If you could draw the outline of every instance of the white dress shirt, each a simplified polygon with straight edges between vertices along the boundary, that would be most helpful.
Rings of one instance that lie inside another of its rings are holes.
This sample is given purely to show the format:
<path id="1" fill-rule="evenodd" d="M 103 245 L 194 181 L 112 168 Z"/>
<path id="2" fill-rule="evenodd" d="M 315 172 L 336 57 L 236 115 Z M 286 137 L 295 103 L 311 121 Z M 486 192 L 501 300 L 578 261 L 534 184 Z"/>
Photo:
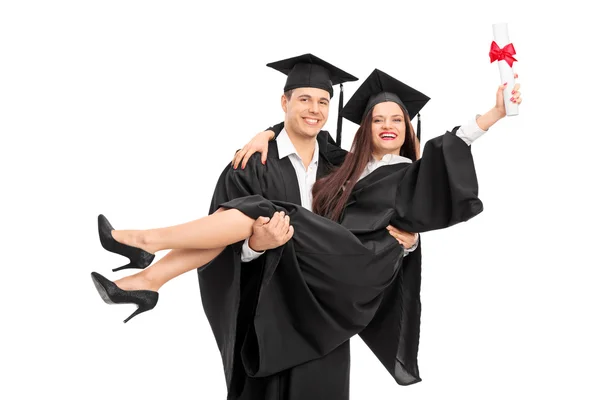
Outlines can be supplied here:
<path id="1" fill-rule="evenodd" d="M 304 166 L 302 159 L 296 150 L 285 129 L 283 129 L 276 140 L 280 160 L 288 156 L 296 173 L 301 197 L 301 206 L 312 212 L 312 199 L 313 201 L 312 190 L 313 186 L 316 180 L 319 156 L 319 145 L 315 139 L 315 147 L 312 159 L 309 164 L 308 169 Z"/>
<path id="2" fill-rule="evenodd" d="M 315 140 L 315 151 L 307 171 L 301 159 L 284 128 L 276 140 L 279 153 L 279 158 L 289 157 L 292 164 L 296 172 L 301 196 L 302 206 L 312 212 L 312 188 L 316 180 L 316 174 L 318 165 L 319 151 L 318 143 Z M 360 180 L 367 176 L 381 166 L 402 163 L 412 163 L 412 161 L 408 158 L 394 154 L 385 154 L 380 161 L 372 157 L 359 179 Z M 476 122 L 478 115 L 466 124 L 460 126 L 455 135 L 461 139 L 469 146 L 486 132 L 479 127 Z M 246 239 L 242 247 L 242 252 L 241 261 L 246 262 L 253 261 L 265 252 L 254 252 L 248 245 L 248 239 Z M 415 250 L 419 243 L 419 236 L 417 232 L 417 240 L 411 248 L 405 250 L 404 256 Z"/>

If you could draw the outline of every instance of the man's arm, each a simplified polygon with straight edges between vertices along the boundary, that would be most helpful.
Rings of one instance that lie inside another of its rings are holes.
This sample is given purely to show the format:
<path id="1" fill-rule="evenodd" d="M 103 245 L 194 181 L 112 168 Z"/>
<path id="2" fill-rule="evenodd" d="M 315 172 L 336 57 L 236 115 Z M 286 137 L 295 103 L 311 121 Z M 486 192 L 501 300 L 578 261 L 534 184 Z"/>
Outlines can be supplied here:
<path id="1" fill-rule="evenodd" d="M 250 159 L 246 169 L 234 169 L 230 166 L 226 167 L 221 176 L 214 193 L 210 212 L 212 213 L 218 209 L 219 205 L 236 198 L 253 195 L 264 195 L 261 183 L 261 177 L 265 170 L 265 166 L 261 164 L 259 154 Z M 286 243 L 293 236 L 293 228 L 289 224 L 289 217 L 277 213 L 270 218 L 260 218 L 253 224 L 253 236 L 238 244 L 242 262 L 249 262 L 259 257 L 267 250 L 278 247 Z"/>
<path id="2" fill-rule="evenodd" d="M 249 262 L 261 256 L 266 251 L 281 246 L 291 239 L 293 235 L 293 228 L 290 224 L 290 218 L 282 212 L 277 212 L 270 218 L 262 217 L 258 219 L 253 226 L 253 233 L 251 237 L 246 239 L 242 247 L 242 253 L 241 262 Z"/>
<path id="3" fill-rule="evenodd" d="M 404 256 L 406 256 L 412 252 L 418 247 L 419 239 L 419 234 L 415 233 L 407 232 L 396 228 L 391 225 L 388 225 L 387 229 L 391 236 L 393 236 L 404 248 Z"/>
<path id="4" fill-rule="evenodd" d="M 415 241 L 413 245 L 409 247 L 405 247 L 404 252 L 404 257 L 406 257 L 407 256 L 417 248 L 419 243 L 419 237 L 420 237 L 418 233 L 415 233 L 414 237 L 416 237 Z"/>
<path id="5" fill-rule="evenodd" d="M 259 252 L 255 251 L 251 248 L 250 249 L 249 240 L 251 238 L 247 238 L 244 242 L 241 249 L 241 262 L 246 263 L 254 260 L 261 256 L 265 252 L 263 251 Z"/>

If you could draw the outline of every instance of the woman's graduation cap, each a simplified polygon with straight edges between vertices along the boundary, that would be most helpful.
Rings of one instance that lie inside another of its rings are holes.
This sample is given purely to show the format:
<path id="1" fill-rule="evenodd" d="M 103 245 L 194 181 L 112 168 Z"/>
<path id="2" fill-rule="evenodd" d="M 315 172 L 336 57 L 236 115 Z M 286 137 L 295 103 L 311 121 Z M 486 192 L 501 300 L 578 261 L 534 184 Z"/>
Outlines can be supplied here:
<path id="1" fill-rule="evenodd" d="M 284 87 L 284 92 L 290 90 L 303 87 L 310 87 L 317 88 L 328 91 L 331 99 L 333 97 L 333 85 L 340 84 L 340 97 L 338 109 L 338 121 L 336 142 L 339 147 L 341 143 L 342 109 L 343 105 L 343 83 L 350 81 L 358 81 L 356 77 L 311 54 L 306 54 L 267 64 L 267 66 L 275 69 L 289 76 Z"/>
<path id="2" fill-rule="evenodd" d="M 377 69 L 375 69 L 354 94 L 343 109 L 342 113 L 345 118 L 360 125 L 365 116 L 376 104 L 389 101 L 397 103 L 406 110 L 411 120 L 417 115 L 419 117 L 417 127 L 417 137 L 420 141 L 420 111 L 429 100 L 429 97 L 385 73 Z"/>

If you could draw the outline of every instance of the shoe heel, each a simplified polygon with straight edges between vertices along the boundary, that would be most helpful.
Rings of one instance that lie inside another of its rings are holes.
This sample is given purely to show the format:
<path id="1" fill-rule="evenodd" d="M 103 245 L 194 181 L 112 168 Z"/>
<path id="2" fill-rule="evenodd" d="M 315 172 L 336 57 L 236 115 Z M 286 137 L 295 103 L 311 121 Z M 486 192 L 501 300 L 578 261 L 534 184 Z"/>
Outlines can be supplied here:
<path id="1" fill-rule="evenodd" d="M 117 268 L 112 269 L 113 272 L 115 272 L 126 269 L 131 268 L 139 268 L 139 267 L 130 262 L 130 263 L 127 264 Z M 141 267 L 140 269 L 142 269 Z"/>
<path id="2" fill-rule="evenodd" d="M 151 310 L 154 307 L 139 306 L 129 317 L 124 320 L 124 323 L 126 323 L 135 316 L 147 311 Z"/>

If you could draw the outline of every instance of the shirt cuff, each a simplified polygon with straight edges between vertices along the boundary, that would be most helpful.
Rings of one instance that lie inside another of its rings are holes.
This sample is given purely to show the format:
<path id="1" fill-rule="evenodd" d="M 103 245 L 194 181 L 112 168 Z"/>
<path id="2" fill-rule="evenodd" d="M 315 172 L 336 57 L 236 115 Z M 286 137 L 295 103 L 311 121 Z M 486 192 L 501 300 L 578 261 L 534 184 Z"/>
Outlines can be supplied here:
<path id="1" fill-rule="evenodd" d="M 420 236 L 417 232 L 417 239 L 414 245 L 408 249 L 404 249 L 404 256 L 406 256 L 411 252 L 415 250 L 418 247 Z"/>
<path id="2" fill-rule="evenodd" d="M 480 115 L 478 114 L 475 118 L 471 120 L 465 125 L 460 126 L 456 134 L 456 136 L 461 138 L 466 144 L 470 146 L 474 141 L 483 135 L 486 131 L 482 130 L 477 124 L 476 120 Z"/>
<path id="3" fill-rule="evenodd" d="M 248 262 L 252 261 L 261 256 L 265 252 L 257 252 L 251 249 L 248 244 L 249 240 L 248 238 L 247 238 L 242 246 L 241 253 L 241 262 Z"/>

